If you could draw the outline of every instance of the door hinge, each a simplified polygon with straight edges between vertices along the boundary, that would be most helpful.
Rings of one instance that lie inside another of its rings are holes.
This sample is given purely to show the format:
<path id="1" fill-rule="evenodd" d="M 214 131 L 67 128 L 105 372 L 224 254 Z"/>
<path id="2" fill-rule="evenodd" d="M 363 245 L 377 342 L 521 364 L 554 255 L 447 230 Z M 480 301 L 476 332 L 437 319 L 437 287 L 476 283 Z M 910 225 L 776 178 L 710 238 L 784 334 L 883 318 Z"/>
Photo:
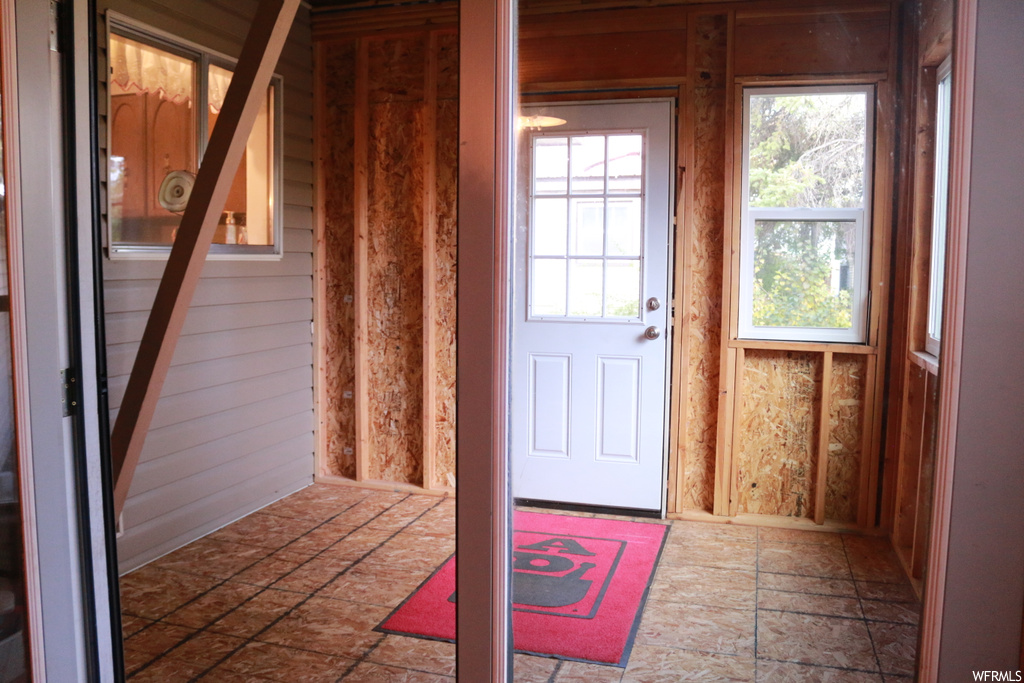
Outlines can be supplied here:
<path id="1" fill-rule="evenodd" d="M 61 399 L 63 416 L 66 417 L 76 414 L 79 406 L 77 376 L 72 368 L 67 368 L 61 371 Z"/>
<path id="2" fill-rule="evenodd" d="M 61 5 L 59 0 L 50 0 L 49 19 L 49 49 L 54 52 L 62 53 L 62 48 L 60 38 L 60 19 Z"/>

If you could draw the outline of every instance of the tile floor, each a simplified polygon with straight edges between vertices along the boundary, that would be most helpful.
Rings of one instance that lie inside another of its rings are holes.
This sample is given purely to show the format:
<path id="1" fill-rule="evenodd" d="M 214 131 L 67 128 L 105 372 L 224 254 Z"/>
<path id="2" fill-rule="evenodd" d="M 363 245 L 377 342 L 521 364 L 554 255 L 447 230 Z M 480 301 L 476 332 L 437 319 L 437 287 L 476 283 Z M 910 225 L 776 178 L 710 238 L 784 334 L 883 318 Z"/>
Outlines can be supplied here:
<path id="1" fill-rule="evenodd" d="M 121 588 L 127 670 L 133 683 L 203 680 L 228 682 L 398 681 L 421 683 L 453 680 L 454 645 L 378 633 L 372 629 L 454 551 L 454 500 L 316 484 L 122 577 Z M 516 683 L 577 683 L 693 681 L 875 683 L 912 680 L 919 606 L 886 540 L 858 536 L 676 521 L 671 528 L 627 668 L 623 669 L 521 655 L 515 656 Z"/>

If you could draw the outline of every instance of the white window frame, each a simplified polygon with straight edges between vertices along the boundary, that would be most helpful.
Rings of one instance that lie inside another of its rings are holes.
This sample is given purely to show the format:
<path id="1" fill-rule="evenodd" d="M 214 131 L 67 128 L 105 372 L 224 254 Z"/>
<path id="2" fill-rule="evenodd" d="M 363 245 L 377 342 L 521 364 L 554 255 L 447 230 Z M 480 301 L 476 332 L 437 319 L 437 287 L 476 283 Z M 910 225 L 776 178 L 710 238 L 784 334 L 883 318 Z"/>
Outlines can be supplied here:
<path id="1" fill-rule="evenodd" d="M 869 293 L 872 175 L 875 92 L 873 85 L 799 86 L 748 87 L 743 89 L 743 105 L 742 164 L 738 336 L 743 339 L 782 341 L 829 342 L 866 344 Z M 760 95 L 828 94 L 827 93 L 865 94 L 866 114 L 864 173 L 864 195 L 861 208 L 798 208 L 749 206 L 749 163 L 750 97 Z M 853 311 L 851 328 L 823 328 L 760 326 L 752 324 L 753 308 L 755 223 L 759 220 L 815 221 L 855 222 L 857 228 L 855 246 L 857 261 L 854 275 L 852 301 Z"/>
<path id="2" fill-rule="evenodd" d="M 936 71 L 936 99 L 934 140 L 933 202 L 931 220 L 931 248 L 929 262 L 929 278 L 925 346 L 925 351 L 935 357 L 939 357 L 943 309 L 943 294 L 945 279 L 945 263 L 949 178 L 950 126 L 951 122 L 952 62 L 951 57 L 947 57 Z"/>
<path id="3" fill-rule="evenodd" d="M 197 159 L 202 160 L 209 139 L 208 116 L 200 114 L 208 111 L 207 73 L 212 64 L 235 72 L 237 65 L 236 59 L 137 21 L 116 11 L 108 10 L 106 14 L 106 44 L 109 50 L 111 33 L 139 41 L 195 61 L 196 73 Z M 283 197 L 284 183 L 283 144 L 284 138 L 283 77 L 276 73 L 271 76 L 270 86 L 274 92 L 272 133 L 273 141 L 272 157 L 274 166 L 273 199 L 271 214 L 273 245 L 227 244 L 211 244 L 207 260 L 280 260 L 283 256 Z M 172 244 L 146 244 L 114 243 L 111 221 L 111 193 L 107 191 L 106 206 L 106 249 L 108 258 L 115 260 L 145 259 L 154 260 L 167 260 Z M 109 185 L 109 166 L 112 117 L 108 115 L 103 177 Z M 111 89 L 107 87 L 107 113 L 112 111 Z"/>

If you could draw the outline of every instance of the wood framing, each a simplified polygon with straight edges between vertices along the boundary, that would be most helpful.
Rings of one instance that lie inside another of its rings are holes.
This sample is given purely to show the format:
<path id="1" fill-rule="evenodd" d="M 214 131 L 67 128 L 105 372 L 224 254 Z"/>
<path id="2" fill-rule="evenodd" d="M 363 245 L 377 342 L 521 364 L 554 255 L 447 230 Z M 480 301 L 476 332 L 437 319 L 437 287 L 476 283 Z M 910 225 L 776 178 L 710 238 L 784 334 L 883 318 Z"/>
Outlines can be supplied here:
<path id="1" fill-rule="evenodd" d="M 314 265 L 314 406 L 316 422 L 316 437 L 314 455 L 314 476 L 318 477 L 327 472 L 328 434 L 329 393 L 327 385 L 330 372 L 327 359 L 328 351 L 328 283 L 327 266 L 328 252 L 326 240 L 326 191 L 324 175 L 325 151 L 331 143 L 327 131 L 327 110 L 325 100 L 326 95 L 323 88 L 315 88 L 313 93 L 314 99 L 314 148 L 319 151 L 314 168 Z M 322 45 L 314 45 L 314 82 L 326 83 L 326 73 L 324 49 Z"/>
<path id="2" fill-rule="evenodd" d="M 891 9 L 887 2 L 851 9 L 864 24 L 865 33 L 852 32 L 841 40 L 867 40 L 872 46 L 867 60 L 844 62 L 801 62 L 800 69 L 819 69 L 822 73 L 793 73 L 800 57 L 777 54 L 778 66 L 757 56 L 767 47 L 752 36 L 783 27 L 791 33 L 796 25 L 820 26 L 836 19 L 834 14 L 805 15 L 772 10 L 736 10 L 736 44 L 730 43 L 732 53 L 753 44 L 736 62 L 730 118 L 726 148 L 728 201 L 725 222 L 725 261 L 723 265 L 722 369 L 717 458 L 719 498 L 728 494 L 729 504 L 716 503 L 715 514 L 739 514 L 746 508 L 737 500 L 743 452 L 753 437 L 753 424 L 744 431 L 741 403 L 753 389 L 742 382 L 746 369 L 738 352 L 768 351 L 816 354 L 821 374 L 816 410 L 815 474 L 813 501 L 807 511 L 816 523 L 824 524 L 828 512 L 849 509 L 838 500 L 855 492 L 858 524 L 866 529 L 874 525 L 881 423 L 876 417 L 882 404 L 884 361 L 880 357 L 886 341 L 885 325 L 888 294 L 889 217 L 892 211 L 889 189 L 892 184 L 892 126 L 882 122 L 875 128 L 871 213 L 873 225 L 870 258 L 870 295 L 865 344 L 844 344 L 748 340 L 738 339 L 739 233 L 741 191 L 742 89 L 744 85 L 788 85 L 858 83 L 875 85 L 878 110 L 889 111 L 894 103 L 888 83 L 892 71 L 890 42 Z M 835 353 L 864 357 L 866 375 L 859 415 L 834 409 L 832 361 Z M 855 472 L 830 466 L 829 453 L 833 440 L 833 429 L 845 427 L 841 420 L 856 420 L 862 428 Z M 797 60 L 784 68 L 785 59 Z M 853 481 L 838 481 L 840 474 Z M 763 514 L 771 514 L 771 509 L 758 509 Z M 749 39 L 741 42 L 740 33 Z"/>
<path id="3" fill-rule="evenodd" d="M 150 314 L 122 403 L 111 435 L 111 450 L 115 481 L 114 504 L 117 515 L 122 510 L 179 336 L 221 214 L 254 124 L 299 5 L 299 0 L 261 0 L 241 53 L 216 126 L 212 133 Z"/>
<path id="4" fill-rule="evenodd" d="M 954 53 L 950 161 L 950 204 L 948 213 L 946 275 L 941 353 L 942 363 L 940 388 L 935 456 L 934 498 L 927 567 L 928 580 L 925 587 L 919 641 L 921 645 L 918 657 L 918 679 L 924 683 L 937 682 L 944 611 L 954 469 L 965 309 L 964 300 L 971 179 L 971 165 L 978 0 L 959 0 L 956 7 L 956 29 L 953 49 Z"/>
<path id="5" fill-rule="evenodd" d="M 716 487 L 714 514 L 736 514 L 731 501 L 732 483 L 735 479 L 733 457 L 736 407 L 739 398 L 735 393 L 738 350 L 728 346 L 733 335 L 738 297 L 738 246 L 737 233 L 731 227 L 738 223 L 740 213 L 739 194 L 739 166 L 736 162 L 735 147 L 742 138 L 741 121 L 741 94 L 738 88 L 729 91 L 734 80 L 734 58 L 735 12 L 728 15 L 726 83 L 726 103 L 724 121 L 725 134 L 723 147 L 725 200 L 723 215 L 723 263 L 720 343 L 721 357 L 715 475 Z"/>
<path id="6" fill-rule="evenodd" d="M 817 456 L 816 469 L 816 483 L 814 493 L 814 520 L 816 524 L 823 524 L 825 519 L 826 495 L 828 486 L 828 474 L 831 414 L 830 416 L 833 355 L 832 351 L 826 351 L 823 355 L 823 359 L 820 389 Z"/>
<path id="7" fill-rule="evenodd" d="M 673 279 L 672 358 L 677 360 L 672 363 L 668 459 L 669 465 L 666 509 L 671 512 L 680 511 L 685 483 L 685 449 L 687 425 L 687 373 L 678 359 L 688 359 L 690 324 L 687 312 L 691 285 L 691 281 L 688 255 L 692 245 L 692 229 L 683 216 L 688 197 L 692 197 L 692 182 L 686 170 L 692 159 L 692 143 L 687 143 L 686 127 L 692 119 L 692 100 L 686 96 L 686 88 L 679 87 L 677 97 L 676 169 L 674 225 L 676 230 Z M 692 31 L 688 43 L 687 72 L 692 72 Z"/>
<path id="8" fill-rule="evenodd" d="M 422 219 L 423 223 L 422 254 L 423 261 L 422 290 L 422 356 L 423 360 L 422 435 L 422 488 L 433 489 L 435 482 L 435 465 L 436 441 L 435 437 L 437 382 L 435 326 L 436 322 L 436 311 L 437 189 L 436 177 L 437 135 L 437 56 L 438 42 L 436 33 L 431 32 L 428 37 L 424 72 L 423 151 Z"/>
<path id="9" fill-rule="evenodd" d="M 362 481 L 369 479 L 371 454 L 370 446 L 369 381 L 369 315 L 368 304 L 369 289 L 368 254 L 369 230 L 368 148 L 369 142 L 369 45 L 367 39 L 357 41 L 355 89 L 354 130 L 354 198 L 354 277 L 355 331 L 354 340 L 355 450 L 355 480 Z"/>

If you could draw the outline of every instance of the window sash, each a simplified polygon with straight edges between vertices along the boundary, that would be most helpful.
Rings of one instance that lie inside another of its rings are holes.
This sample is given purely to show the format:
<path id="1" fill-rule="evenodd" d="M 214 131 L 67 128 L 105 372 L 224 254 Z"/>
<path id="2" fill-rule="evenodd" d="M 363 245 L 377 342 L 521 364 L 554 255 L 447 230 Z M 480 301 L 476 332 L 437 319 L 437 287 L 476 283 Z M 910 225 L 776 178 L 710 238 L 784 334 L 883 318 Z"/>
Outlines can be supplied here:
<path id="1" fill-rule="evenodd" d="M 857 343 L 863 342 L 867 307 L 867 274 L 869 263 L 865 225 L 865 211 L 861 209 L 749 209 L 743 221 L 741 230 L 740 311 L 739 338 L 782 341 L 799 341 Z M 856 256 L 851 305 L 851 328 L 842 328 L 755 325 L 753 319 L 755 272 L 754 266 L 756 241 L 755 230 L 756 222 L 765 220 L 772 221 L 853 223 L 855 227 L 854 252 Z"/>
<path id="2" fill-rule="evenodd" d="M 951 61 L 948 57 L 937 70 L 935 132 L 934 151 L 933 198 L 931 229 L 931 242 L 925 348 L 926 352 L 939 357 L 941 335 L 945 273 L 945 256 L 949 171 L 951 96 Z"/>
<path id="3" fill-rule="evenodd" d="M 195 65 L 196 95 L 194 104 L 196 156 L 200 164 L 209 139 L 209 74 L 211 65 L 233 71 L 237 69 L 237 60 L 136 21 L 117 12 L 107 10 L 107 46 L 111 44 L 111 36 L 116 35 L 146 44 L 193 61 Z M 283 255 L 283 188 L 283 141 L 284 135 L 283 78 L 275 73 L 271 78 L 268 94 L 272 99 L 269 116 L 270 120 L 271 206 L 268 212 L 272 245 L 213 243 L 210 248 L 207 260 L 280 260 Z M 113 259 L 167 259 L 173 244 L 115 241 L 111 219 L 112 193 L 107 191 L 107 256 Z M 108 115 L 106 161 L 109 170 L 113 122 L 112 116 Z M 108 113 L 112 111 L 111 101 L 112 93 L 107 87 Z"/>
<path id="4" fill-rule="evenodd" d="M 861 344 L 866 342 L 869 298 L 870 242 L 870 214 L 872 179 L 874 96 L 874 86 L 824 85 L 825 86 L 769 87 L 743 88 L 742 192 L 740 229 L 739 288 L 737 319 L 737 334 L 740 339 L 846 343 Z M 749 206 L 750 134 L 750 96 L 816 95 L 831 93 L 865 94 L 866 114 L 863 194 L 863 206 L 855 208 L 815 208 L 753 207 Z M 854 240 L 855 262 L 851 301 L 851 324 L 850 328 L 792 327 L 755 325 L 753 321 L 755 266 L 755 225 L 759 220 L 807 222 L 853 222 L 857 228 Z"/>

